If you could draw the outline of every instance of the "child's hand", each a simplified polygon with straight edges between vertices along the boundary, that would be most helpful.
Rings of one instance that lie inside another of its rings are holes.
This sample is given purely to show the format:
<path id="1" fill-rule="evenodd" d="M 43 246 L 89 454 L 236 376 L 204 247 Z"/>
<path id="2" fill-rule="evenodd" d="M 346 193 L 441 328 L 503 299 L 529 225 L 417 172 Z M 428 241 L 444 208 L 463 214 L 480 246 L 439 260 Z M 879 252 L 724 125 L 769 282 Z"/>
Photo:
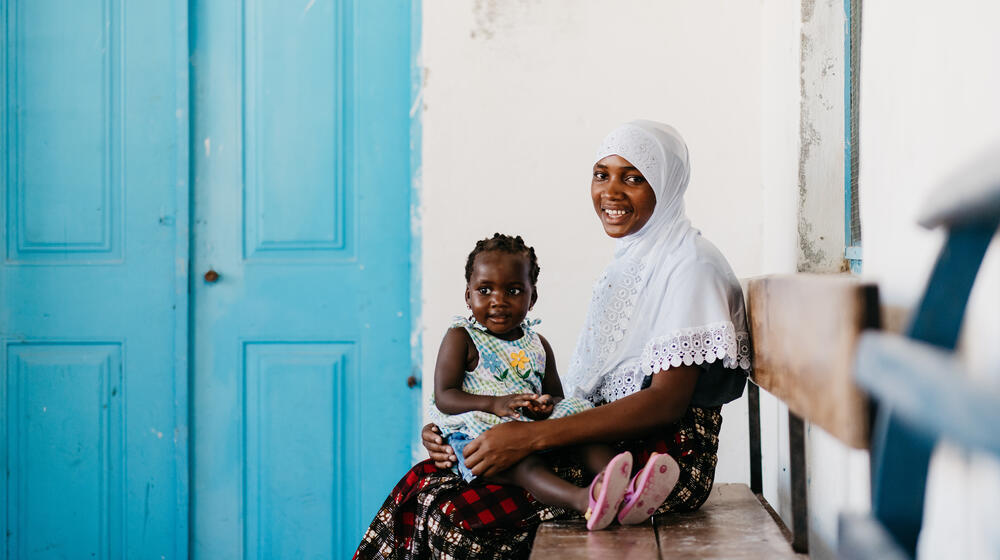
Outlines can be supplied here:
<path id="1" fill-rule="evenodd" d="M 553 411 L 555 403 L 551 395 L 545 394 L 536 396 L 525 410 L 525 416 L 533 420 L 542 420 L 548 418 Z"/>
<path id="2" fill-rule="evenodd" d="M 516 418 L 520 416 L 519 409 L 530 406 L 537 395 L 531 394 L 514 394 L 502 396 L 494 397 L 492 410 L 487 411 L 501 417 L 512 417 Z"/>

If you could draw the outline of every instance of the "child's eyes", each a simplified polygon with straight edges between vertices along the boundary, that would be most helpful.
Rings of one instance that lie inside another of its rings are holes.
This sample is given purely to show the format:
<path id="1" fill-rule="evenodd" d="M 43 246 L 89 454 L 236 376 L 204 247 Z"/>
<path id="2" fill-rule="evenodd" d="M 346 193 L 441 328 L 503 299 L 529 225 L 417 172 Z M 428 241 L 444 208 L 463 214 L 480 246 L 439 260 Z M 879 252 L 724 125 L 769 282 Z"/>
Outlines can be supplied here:
<path id="1" fill-rule="evenodd" d="M 511 288 L 507 289 L 507 294 L 514 296 L 522 294 L 525 291 L 521 288 Z M 490 295 L 493 291 L 490 287 L 482 287 L 477 289 L 477 292 L 482 295 L 486 296 Z"/>

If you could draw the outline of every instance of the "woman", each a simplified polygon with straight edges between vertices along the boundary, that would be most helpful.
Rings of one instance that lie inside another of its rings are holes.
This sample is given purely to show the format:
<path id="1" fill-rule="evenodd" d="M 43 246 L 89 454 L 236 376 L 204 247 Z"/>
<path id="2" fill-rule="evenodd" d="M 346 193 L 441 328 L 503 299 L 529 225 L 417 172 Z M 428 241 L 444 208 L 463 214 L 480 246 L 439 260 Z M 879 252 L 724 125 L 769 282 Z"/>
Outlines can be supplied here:
<path id="1" fill-rule="evenodd" d="M 593 296 L 569 371 L 564 377 L 568 392 L 602 406 L 567 417 L 530 423 L 509 422 L 490 429 L 465 446 L 465 463 L 475 475 L 488 477 L 505 470 L 532 452 L 590 442 L 612 442 L 619 450 L 630 450 L 641 466 L 652 452 L 668 452 L 681 466 L 680 480 L 657 512 L 692 511 L 705 502 L 713 484 L 722 404 L 741 396 L 751 359 L 741 287 L 723 255 L 692 227 L 684 212 L 683 196 L 690 178 L 686 143 L 672 127 L 649 121 L 636 121 L 617 128 L 603 140 L 595 159 L 591 189 L 594 208 L 606 233 L 618 240 L 613 260 L 595 284 Z M 518 488 L 490 485 L 469 487 L 448 469 L 456 457 L 439 436 L 435 425 L 427 425 L 421 434 L 432 459 L 416 465 L 397 485 L 370 526 L 355 557 L 360 558 L 419 558 L 447 554 L 461 558 L 507 558 L 527 556 L 535 527 L 541 522 L 566 513 L 540 504 Z M 553 453 L 554 468 L 566 479 L 583 485 L 581 469 L 567 458 Z"/>

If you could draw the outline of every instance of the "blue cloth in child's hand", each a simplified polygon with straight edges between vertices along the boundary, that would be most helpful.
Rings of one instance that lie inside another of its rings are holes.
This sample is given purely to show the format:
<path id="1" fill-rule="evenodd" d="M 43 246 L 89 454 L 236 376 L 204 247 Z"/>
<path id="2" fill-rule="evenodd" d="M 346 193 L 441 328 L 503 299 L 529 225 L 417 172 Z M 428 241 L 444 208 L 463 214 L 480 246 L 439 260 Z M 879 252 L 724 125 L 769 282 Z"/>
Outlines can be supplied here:
<path id="1" fill-rule="evenodd" d="M 470 483 L 478 477 L 465 465 L 464 447 L 473 440 L 466 435 L 461 433 L 455 433 L 447 436 L 447 442 L 452 448 L 457 459 L 456 465 L 451 468 L 466 481 Z"/>

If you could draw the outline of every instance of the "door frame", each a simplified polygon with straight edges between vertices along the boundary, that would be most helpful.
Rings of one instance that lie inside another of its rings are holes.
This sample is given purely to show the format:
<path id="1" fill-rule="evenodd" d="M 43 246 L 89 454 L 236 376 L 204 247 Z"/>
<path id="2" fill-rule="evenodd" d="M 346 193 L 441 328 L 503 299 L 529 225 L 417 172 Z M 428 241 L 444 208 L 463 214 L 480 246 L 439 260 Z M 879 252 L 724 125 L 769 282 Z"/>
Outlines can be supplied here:
<path id="1" fill-rule="evenodd" d="M 418 382 L 413 391 L 415 401 L 412 405 L 419 425 L 423 425 L 423 399 L 422 366 L 423 362 L 422 323 L 422 221 L 421 217 L 422 171 L 422 123 L 424 75 L 424 68 L 421 64 L 422 42 L 422 0 L 410 0 L 410 79 L 410 199 L 410 274 L 409 285 L 411 348 L 410 368 L 411 374 Z M 418 460 L 422 447 L 419 430 L 413 430 L 411 449 L 414 461 Z"/>
<path id="2" fill-rule="evenodd" d="M 175 431 L 175 447 L 176 499 L 175 521 L 178 537 L 175 543 L 175 557 L 186 560 L 190 555 L 190 463 L 189 458 L 190 424 L 189 387 L 191 380 L 190 355 L 190 302 L 189 293 L 194 280 L 190 273 L 191 237 L 190 225 L 192 188 L 190 121 L 190 43 L 188 2 L 175 2 L 173 27 L 175 36 L 175 46 L 176 104 L 175 120 L 177 147 L 177 178 L 175 228 L 175 286 L 174 385 L 176 426 Z"/>

